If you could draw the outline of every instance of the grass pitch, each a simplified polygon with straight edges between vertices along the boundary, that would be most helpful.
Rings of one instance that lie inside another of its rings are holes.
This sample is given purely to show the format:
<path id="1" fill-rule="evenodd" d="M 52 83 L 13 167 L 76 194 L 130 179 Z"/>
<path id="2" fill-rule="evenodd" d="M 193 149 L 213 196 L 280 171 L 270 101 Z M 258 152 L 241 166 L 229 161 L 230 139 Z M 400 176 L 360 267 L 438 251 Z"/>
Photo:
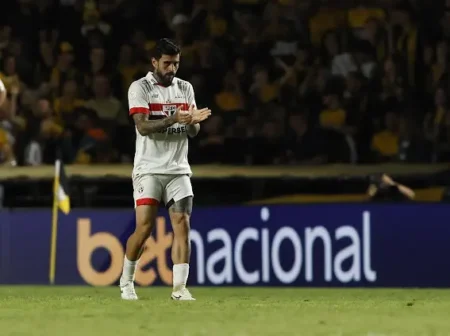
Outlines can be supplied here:
<path id="1" fill-rule="evenodd" d="M 261 288 L 191 288 L 197 302 L 174 302 L 169 299 L 170 287 L 137 288 L 141 300 L 136 302 L 120 301 L 118 288 L 66 287 L 18 287 L 0 286 L 0 336 L 58 336 L 173 335 L 187 336 L 202 335 L 214 336 L 307 335 L 368 335 L 372 336 L 391 335 L 450 335 L 450 290 L 398 290 L 364 289 L 295 289 Z"/>

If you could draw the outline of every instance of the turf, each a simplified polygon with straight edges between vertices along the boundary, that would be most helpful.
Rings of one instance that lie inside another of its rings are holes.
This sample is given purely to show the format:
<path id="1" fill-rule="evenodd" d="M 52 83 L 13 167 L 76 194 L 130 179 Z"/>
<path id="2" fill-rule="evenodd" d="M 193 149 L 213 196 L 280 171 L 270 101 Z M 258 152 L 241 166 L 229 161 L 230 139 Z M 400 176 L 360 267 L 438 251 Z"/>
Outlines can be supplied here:
<path id="1" fill-rule="evenodd" d="M 61 336 L 168 335 L 192 336 L 197 335 L 226 336 L 263 335 L 369 335 L 373 336 L 390 335 L 450 335 L 450 290 L 323 289 L 238 288 L 192 288 L 198 300 L 194 302 L 174 302 L 169 299 L 170 287 L 138 288 L 141 300 L 136 302 L 124 302 L 119 299 L 117 288 L 68 287 L 15 287 L 5 286 L 0 288 L 0 336 L 24 335 Z"/>

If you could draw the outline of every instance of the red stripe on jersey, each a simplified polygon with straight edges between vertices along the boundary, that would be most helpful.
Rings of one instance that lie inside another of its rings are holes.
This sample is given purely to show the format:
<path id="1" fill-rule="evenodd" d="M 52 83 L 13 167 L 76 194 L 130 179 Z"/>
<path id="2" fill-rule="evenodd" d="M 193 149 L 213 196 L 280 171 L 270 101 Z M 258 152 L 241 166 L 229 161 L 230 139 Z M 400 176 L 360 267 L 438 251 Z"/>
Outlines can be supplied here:
<path id="1" fill-rule="evenodd" d="M 134 107 L 129 110 L 129 114 L 132 115 L 138 113 L 149 114 L 150 112 L 150 110 L 148 108 L 144 107 Z"/>
<path id="2" fill-rule="evenodd" d="M 136 200 L 136 206 L 148 205 L 157 206 L 159 205 L 159 201 L 155 199 L 151 198 L 144 198 Z"/>
<path id="3" fill-rule="evenodd" d="M 159 103 L 150 103 L 149 106 L 151 112 L 163 112 L 164 110 L 164 106 L 171 106 L 175 105 L 177 108 L 181 106 L 183 110 L 189 110 L 189 104 L 185 103 L 167 103 L 163 104 Z"/>

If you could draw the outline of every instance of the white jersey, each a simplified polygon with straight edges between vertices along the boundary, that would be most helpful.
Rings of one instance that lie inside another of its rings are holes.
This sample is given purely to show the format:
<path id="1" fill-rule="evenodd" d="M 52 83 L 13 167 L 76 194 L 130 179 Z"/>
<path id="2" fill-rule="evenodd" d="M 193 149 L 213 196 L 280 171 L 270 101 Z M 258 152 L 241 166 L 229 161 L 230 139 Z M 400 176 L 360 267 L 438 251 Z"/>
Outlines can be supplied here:
<path id="1" fill-rule="evenodd" d="M 154 174 L 192 174 L 188 160 L 188 142 L 186 126 L 177 123 L 160 132 L 151 134 L 147 136 L 143 136 L 136 130 L 136 148 L 133 172 L 149 173 Z M 130 115 L 137 113 L 143 113 L 147 115 L 149 120 L 161 119 L 174 114 L 179 106 L 184 110 L 188 110 L 191 105 L 196 106 L 194 91 L 192 85 L 188 82 L 175 77 L 170 86 L 166 87 L 160 85 L 150 71 L 146 76 L 136 81 L 131 84 L 128 92 L 129 110 Z"/>

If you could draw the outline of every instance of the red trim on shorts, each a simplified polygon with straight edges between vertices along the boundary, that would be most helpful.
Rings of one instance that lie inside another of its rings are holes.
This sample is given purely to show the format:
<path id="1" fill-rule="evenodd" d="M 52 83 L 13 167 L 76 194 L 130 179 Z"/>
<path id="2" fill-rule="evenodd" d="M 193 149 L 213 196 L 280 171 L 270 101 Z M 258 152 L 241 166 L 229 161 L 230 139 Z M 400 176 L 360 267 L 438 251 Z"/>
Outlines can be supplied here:
<path id="1" fill-rule="evenodd" d="M 129 114 L 132 115 L 138 113 L 149 114 L 150 112 L 149 108 L 143 107 L 134 107 L 129 110 Z"/>
<path id="2" fill-rule="evenodd" d="M 159 205 L 159 201 L 155 199 L 151 198 L 144 198 L 136 200 L 136 206 L 147 205 L 152 205 L 157 206 Z"/>

